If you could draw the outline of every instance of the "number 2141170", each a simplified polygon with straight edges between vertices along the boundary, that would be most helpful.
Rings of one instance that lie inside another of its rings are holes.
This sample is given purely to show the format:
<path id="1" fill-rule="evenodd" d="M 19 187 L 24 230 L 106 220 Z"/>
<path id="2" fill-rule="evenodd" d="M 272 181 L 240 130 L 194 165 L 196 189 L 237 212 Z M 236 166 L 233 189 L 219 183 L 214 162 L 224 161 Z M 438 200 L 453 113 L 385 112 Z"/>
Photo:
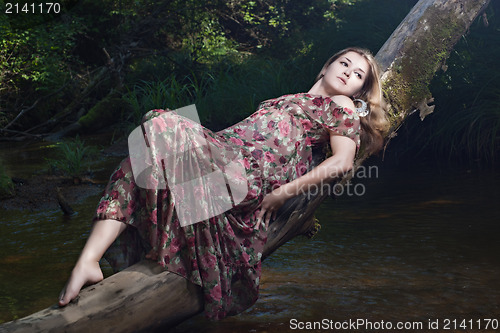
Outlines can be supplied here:
<path id="1" fill-rule="evenodd" d="M 459 330 L 461 329 L 466 330 L 468 329 L 473 330 L 477 329 L 478 330 L 484 330 L 482 329 L 491 330 L 489 329 L 497 330 L 499 327 L 499 323 L 498 319 L 486 319 L 482 318 L 484 319 L 479 319 L 475 320 L 471 319 L 467 320 L 465 319 L 461 320 L 453 319 L 443 319 L 443 329 L 448 330 Z"/>
<path id="2" fill-rule="evenodd" d="M 7 2 L 9 3 L 5 3 L 5 14 L 48 14 L 53 13 L 51 14 L 56 14 L 60 13 L 61 9 L 60 3 L 49 2 L 43 3 L 20 3 L 22 4 L 16 3 L 11 3 Z"/>

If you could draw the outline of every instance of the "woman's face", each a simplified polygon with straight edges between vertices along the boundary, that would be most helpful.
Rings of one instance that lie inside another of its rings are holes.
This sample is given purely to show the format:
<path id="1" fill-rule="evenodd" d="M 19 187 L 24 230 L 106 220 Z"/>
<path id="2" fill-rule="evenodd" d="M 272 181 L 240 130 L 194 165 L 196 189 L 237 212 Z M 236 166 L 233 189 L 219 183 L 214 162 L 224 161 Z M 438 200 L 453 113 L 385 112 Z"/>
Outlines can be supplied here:
<path id="1" fill-rule="evenodd" d="M 367 76 L 370 74 L 370 67 L 368 61 L 361 55 L 352 51 L 350 51 L 341 56 L 328 66 L 324 73 L 321 84 L 324 94 L 328 96 L 341 95 L 349 96 L 351 97 L 356 95 L 362 88 Z"/>

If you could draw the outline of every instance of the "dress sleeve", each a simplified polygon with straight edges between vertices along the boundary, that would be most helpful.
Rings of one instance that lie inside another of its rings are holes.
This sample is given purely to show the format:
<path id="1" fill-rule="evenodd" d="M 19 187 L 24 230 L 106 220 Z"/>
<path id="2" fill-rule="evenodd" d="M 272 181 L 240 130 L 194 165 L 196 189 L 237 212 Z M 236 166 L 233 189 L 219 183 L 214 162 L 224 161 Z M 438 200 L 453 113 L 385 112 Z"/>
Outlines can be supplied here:
<path id="1" fill-rule="evenodd" d="M 334 133 L 340 135 L 348 137 L 354 141 L 358 150 L 360 145 L 360 136 L 361 126 L 359 117 L 356 112 L 348 108 L 342 107 L 333 102 L 331 98 L 318 96 L 314 96 L 308 95 L 304 100 L 302 107 L 312 120 Z"/>

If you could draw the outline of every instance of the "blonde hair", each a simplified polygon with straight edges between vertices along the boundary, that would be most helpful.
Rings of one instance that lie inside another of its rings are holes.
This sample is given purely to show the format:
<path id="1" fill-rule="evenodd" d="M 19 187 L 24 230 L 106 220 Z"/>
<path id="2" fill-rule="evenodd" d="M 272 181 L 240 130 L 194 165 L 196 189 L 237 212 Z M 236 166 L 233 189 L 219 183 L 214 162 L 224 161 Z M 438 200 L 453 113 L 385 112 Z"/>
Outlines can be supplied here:
<path id="1" fill-rule="evenodd" d="M 362 99 L 367 103 L 370 111 L 366 117 L 360 117 L 361 121 L 361 149 L 365 154 L 370 155 L 379 151 L 383 145 L 385 135 L 389 128 L 389 122 L 386 115 L 386 111 L 387 105 L 383 96 L 380 78 L 381 72 L 379 65 L 372 54 L 369 50 L 357 47 L 349 47 L 338 52 L 328 59 L 316 79 L 317 82 L 326 70 L 328 66 L 341 56 L 349 52 L 355 52 L 364 57 L 369 64 L 370 70 L 360 91 L 354 96 L 348 97 Z"/>

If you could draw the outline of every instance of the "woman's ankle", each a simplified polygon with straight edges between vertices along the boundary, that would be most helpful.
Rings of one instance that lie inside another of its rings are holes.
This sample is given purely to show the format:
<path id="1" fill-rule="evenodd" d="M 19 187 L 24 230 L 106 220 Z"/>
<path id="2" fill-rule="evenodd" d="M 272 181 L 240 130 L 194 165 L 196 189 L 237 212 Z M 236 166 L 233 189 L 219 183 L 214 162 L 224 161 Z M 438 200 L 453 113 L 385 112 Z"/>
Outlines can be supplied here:
<path id="1" fill-rule="evenodd" d="M 69 279 L 66 285 L 61 292 L 59 299 L 59 306 L 65 306 L 70 302 L 77 297 L 80 291 L 85 285 L 94 284 L 99 282 L 103 280 L 103 274 L 99 266 L 99 262 L 93 261 L 87 262 L 83 260 L 78 260 L 78 261 L 73 269 Z"/>

